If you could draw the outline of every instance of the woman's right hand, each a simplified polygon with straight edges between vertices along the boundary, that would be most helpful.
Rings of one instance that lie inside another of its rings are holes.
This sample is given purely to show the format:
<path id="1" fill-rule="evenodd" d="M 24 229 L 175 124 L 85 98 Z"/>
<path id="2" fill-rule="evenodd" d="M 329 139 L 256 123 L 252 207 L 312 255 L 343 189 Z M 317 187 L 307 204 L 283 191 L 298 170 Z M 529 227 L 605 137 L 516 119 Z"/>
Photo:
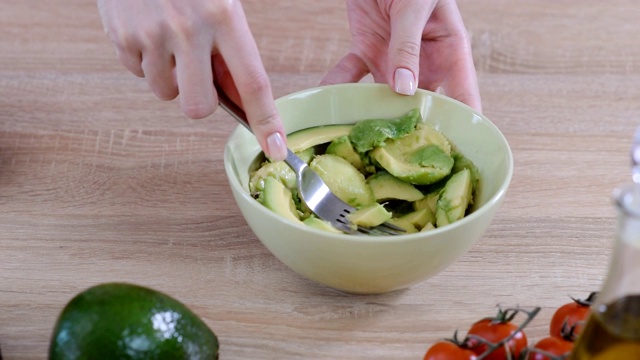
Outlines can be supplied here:
<path id="1" fill-rule="evenodd" d="M 218 103 L 214 80 L 222 87 L 232 100 L 243 107 L 259 143 L 267 155 L 274 160 L 283 160 L 286 156 L 286 134 L 276 109 L 268 76 L 261 61 L 257 46 L 248 26 L 240 0 L 98 0 L 98 7 L 106 33 L 116 48 L 118 57 L 124 66 L 135 75 L 145 78 L 149 86 L 156 96 L 164 100 L 171 100 L 179 96 L 181 108 L 186 115 L 193 119 L 203 118 L 213 113 Z"/>

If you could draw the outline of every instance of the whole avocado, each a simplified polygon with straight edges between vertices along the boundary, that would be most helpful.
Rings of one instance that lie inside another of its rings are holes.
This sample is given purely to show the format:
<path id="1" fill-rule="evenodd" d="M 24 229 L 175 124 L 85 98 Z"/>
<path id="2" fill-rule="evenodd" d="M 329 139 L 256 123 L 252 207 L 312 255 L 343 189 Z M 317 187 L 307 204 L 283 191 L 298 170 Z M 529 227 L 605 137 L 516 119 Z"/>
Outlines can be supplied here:
<path id="1" fill-rule="evenodd" d="M 49 360 L 90 359 L 218 359 L 218 339 L 205 323 L 182 303 L 171 297 L 155 290 L 132 284 L 122 283 L 105 283 L 90 288 L 77 295 L 66 305 L 55 324 L 49 350 Z"/>

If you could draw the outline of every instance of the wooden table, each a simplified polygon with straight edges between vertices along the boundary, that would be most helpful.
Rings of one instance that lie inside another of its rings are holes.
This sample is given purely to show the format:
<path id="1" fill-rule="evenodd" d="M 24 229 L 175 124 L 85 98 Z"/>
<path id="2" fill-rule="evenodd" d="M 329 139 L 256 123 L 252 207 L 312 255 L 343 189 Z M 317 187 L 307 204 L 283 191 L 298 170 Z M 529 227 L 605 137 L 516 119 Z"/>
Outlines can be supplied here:
<path id="1" fill-rule="evenodd" d="M 234 202 L 223 171 L 222 147 L 236 123 L 221 111 L 200 122 L 186 119 L 175 102 L 163 102 L 153 97 L 144 80 L 134 77 L 119 64 L 102 30 L 94 0 L 3 0 L 0 4 L 0 345 L 5 359 L 45 359 L 53 322 L 66 302 L 83 289 L 102 282 L 127 281 L 159 289 L 179 299 L 199 314 L 221 339 L 221 359 L 420 359 L 433 341 L 451 336 L 456 328 L 464 334 L 473 321 L 496 313 L 496 305 L 543 307 L 527 330 L 532 341 L 544 337 L 554 307 L 599 289 L 605 274 L 614 235 L 615 213 L 610 194 L 615 187 L 630 181 L 629 150 L 632 136 L 640 121 L 640 49 L 638 42 L 640 7 L 635 0 L 596 1 L 460 0 L 460 7 L 472 37 L 485 113 L 502 130 L 513 148 L 516 169 L 506 200 L 486 234 L 459 262 L 427 281 L 406 290 L 378 296 L 354 296 L 328 289 L 298 276 L 273 257 L 248 228 Z M 244 4 L 277 96 L 316 85 L 323 74 L 343 55 L 350 44 L 344 2 L 246 0 Z"/>

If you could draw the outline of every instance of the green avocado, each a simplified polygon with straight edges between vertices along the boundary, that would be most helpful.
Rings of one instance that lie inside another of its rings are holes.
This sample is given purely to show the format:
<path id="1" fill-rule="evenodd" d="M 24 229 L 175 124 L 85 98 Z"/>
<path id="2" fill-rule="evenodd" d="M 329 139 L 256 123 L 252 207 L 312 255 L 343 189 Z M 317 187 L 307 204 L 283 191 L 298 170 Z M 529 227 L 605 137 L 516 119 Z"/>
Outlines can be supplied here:
<path id="1" fill-rule="evenodd" d="M 98 359 L 218 359 L 219 342 L 216 336 L 202 320 L 182 303 L 167 295 L 148 288 L 126 283 L 105 283 L 90 288 L 75 296 L 64 308 L 58 318 L 53 331 L 49 349 L 49 360 Z"/>
<path id="2" fill-rule="evenodd" d="M 412 233 L 416 233 L 419 231 L 418 230 L 409 220 L 401 218 L 393 218 L 387 221 L 387 222 L 403 229 L 408 234 Z"/>
<path id="3" fill-rule="evenodd" d="M 441 190 L 437 190 L 429 193 L 423 197 L 423 198 L 413 202 L 413 206 L 414 210 L 428 209 L 434 215 L 436 211 L 436 205 L 441 192 Z"/>
<path id="4" fill-rule="evenodd" d="M 347 219 L 352 223 L 356 225 L 368 228 L 377 226 L 392 218 L 392 214 L 386 210 L 382 204 L 374 203 L 358 209 L 347 216 Z"/>
<path id="5" fill-rule="evenodd" d="M 373 191 L 376 201 L 384 201 L 394 199 L 404 200 L 412 202 L 423 198 L 423 193 L 411 184 L 396 177 L 384 171 L 381 171 L 367 178 L 367 182 Z"/>
<path id="6" fill-rule="evenodd" d="M 437 202 L 436 207 L 436 226 L 441 227 L 461 219 L 465 216 L 466 211 L 472 201 L 472 195 L 473 189 L 472 185 L 471 172 L 469 169 L 464 169 L 459 172 L 455 173 L 447 182 L 440 197 Z"/>
<path id="7" fill-rule="evenodd" d="M 352 144 L 347 135 L 334 139 L 332 142 L 327 148 L 325 153 L 335 155 L 343 158 L 353 165 L 359 172 L 366 173 L 365 166 L 362 160 L 361 155 L 357 152 L 355 150 Z"/>
<path id="8" fill-rule="evenodd" d="M 423 209 L 414 211 L 407 214 L 401 216 L 400 219 L 407 220 L 419 230 L 423 229 L 426 225 L 435 221 L 435 218 L 432 212 L 429 209 L 425 208 Z"/>
<path id="9" fill-rule="evenodd" d="M 354 125 L 349 124 L 347 125 L 328 125 L 309 128 L 297 131 L 287 136 L 287 144 L 290 150 L 294 152 L 299 152 L 320 144 L 329 143 L 338 138 L 349 134 L 353 126 Z"/>
<path id="10" fill-rule="evenodd" d="M 454 164 L 454 160 L 451 156 L 451 145 L 445 136 L 427 124 L 419 124 L 415 131 L 397 140 L 386 140 L 386 146 L 377 147 L 369 152 L 370 157 L 387 171 L 393 175 L 407 182 L 418 185 L 426 185 L 434 183 L 449 175 Z"/>
<path id="11" fill-rule="evenodd" d="M 343 201 L 356 208 L 368 205 L 375 202 L 375 198 L 370 186 L 366 183 L 364 175 L 361 173 L 346 160 L 338 156 L 327 154 L 314 157 L 310 164 L 310 168 L 318 174 L 334 194 Z"/>
<path id="12" fill-rule="evenodd" d="M 329 232 L 336 233 L 344 233 L 334 227 L 328 222 L 318 218 L 314 216 L 310 216 L 303 221 L 304 224 L 310 227 Z"/>
<path id="13" fill-rule="evenodd" d="M 259 192 L 264 190 L 264 182 L 266 177 L 273 177 L 277 179 L 281 182 L 289 189 L 294 191 L 297 187 L 296 173 L 283 161 L 279 161 L 275 162 L 265 162 L 260 168 L 250 174 L 249 188 L 251 193 Z M 311 147 L 295 154 L 308 164 L 315 155 L 315 149 Z"/>
<path id="14" fill-rule="evenodd" d="M 265 179 L 268 177 L 274 178 L 278 180 L 286 187 L 290 189 L 295 187 L 297 182 L 295 172 L 283 161 L 279 161 L 275 162 L 270 162 L 266 163 L 256 171 L 251 174 L 249 184 L 249 188 L 252 193 L 263 191 L 265 186 Z"/>
<path id="15" fill-rule="evenodd" d="M 415 108 L 398 117 L 389 119 L 371 119 L 359 121 L 354 125 L 349 134 L 349 138 L 353 144 L 355 149 L 360 153 L 364 153 L 376 147 L 385 146 L 386 139 L 398 139 L 414 131 L 418 122 L 421 118 L 419 109 Z"/>
<path id="16" fill-rule="evenodd" d="M 452 156 L 454 160 L 454 165 L 452 169 L 452 173 L 456 173 L 464 169 L 469 169 L 471 177 L 472 187 L 473 185 L 474 190 L 477 188 L 480 181 L 480 174 L 479 170 L 471 160 L 466 157 L 461 153 L 457 151 L 452 151 Z"/>
<path id="17" fill-rule="evenodd" d="M 260 195 L 259 199 L 263 204 L 265 206 L 277 214 L 285 218 L 295 222 L 300 222 L 300 216 L 296 208 L 291 191 L 275 178 L 271 177 L 266 177 L 264 180 L 264 189 Z"/>

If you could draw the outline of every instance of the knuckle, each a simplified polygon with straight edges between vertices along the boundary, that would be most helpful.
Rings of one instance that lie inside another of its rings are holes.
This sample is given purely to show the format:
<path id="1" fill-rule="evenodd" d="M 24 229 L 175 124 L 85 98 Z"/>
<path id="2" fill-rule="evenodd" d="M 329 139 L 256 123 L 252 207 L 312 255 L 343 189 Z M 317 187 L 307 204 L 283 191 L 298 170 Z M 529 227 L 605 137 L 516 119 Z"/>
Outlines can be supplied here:
<path id="1" fill-rule="evenodd" d="M 204 18 L 206 22 L 212 24 L 216 24 L 223 23 L 231 19 L 234 11 L 233 1 L 226 1 L 222 2 L 209 1 L 207 7 L 203 13 Z"/>
<path id="2" fill-rule="evenodd" d="M 199 102 L 186 102 L 182 105 L 182 109 L 185 115 L 192 119 L 200 119 L 204 118 L 213 113 L 214 109 L 213 105 L 211 103 L 203 102 Z"/>
<path id="3" fill-rule="evenodd" d="M 272 127 L 273 125 L 277 123 L 278 118 L 276 113 L 271 113 L 266 116 L 260 117 L 262 118 L 252 119 L 251 126 L 253 127 L 257 127 L 265 129 L 268 128 Z"/>
<path id="4" fill-rule="evenodd" d="M 399 44 L 395 49 L 395 55 L 403 59 L 417 59 L 420 54 L 420 44 L 410 41 L 404 41 Z"/>
<path id="5" fill-rule="evenodd" d="M 270 91 L 270 82 L 267 74 L 263 71 L 255 69 L 256 70 L 250 70 L 245 73 L 242 79 L 237 82 L 236 86 L 238 90 L 241 95 L 249 96 L 258 96 L 266 93 Z"/>

